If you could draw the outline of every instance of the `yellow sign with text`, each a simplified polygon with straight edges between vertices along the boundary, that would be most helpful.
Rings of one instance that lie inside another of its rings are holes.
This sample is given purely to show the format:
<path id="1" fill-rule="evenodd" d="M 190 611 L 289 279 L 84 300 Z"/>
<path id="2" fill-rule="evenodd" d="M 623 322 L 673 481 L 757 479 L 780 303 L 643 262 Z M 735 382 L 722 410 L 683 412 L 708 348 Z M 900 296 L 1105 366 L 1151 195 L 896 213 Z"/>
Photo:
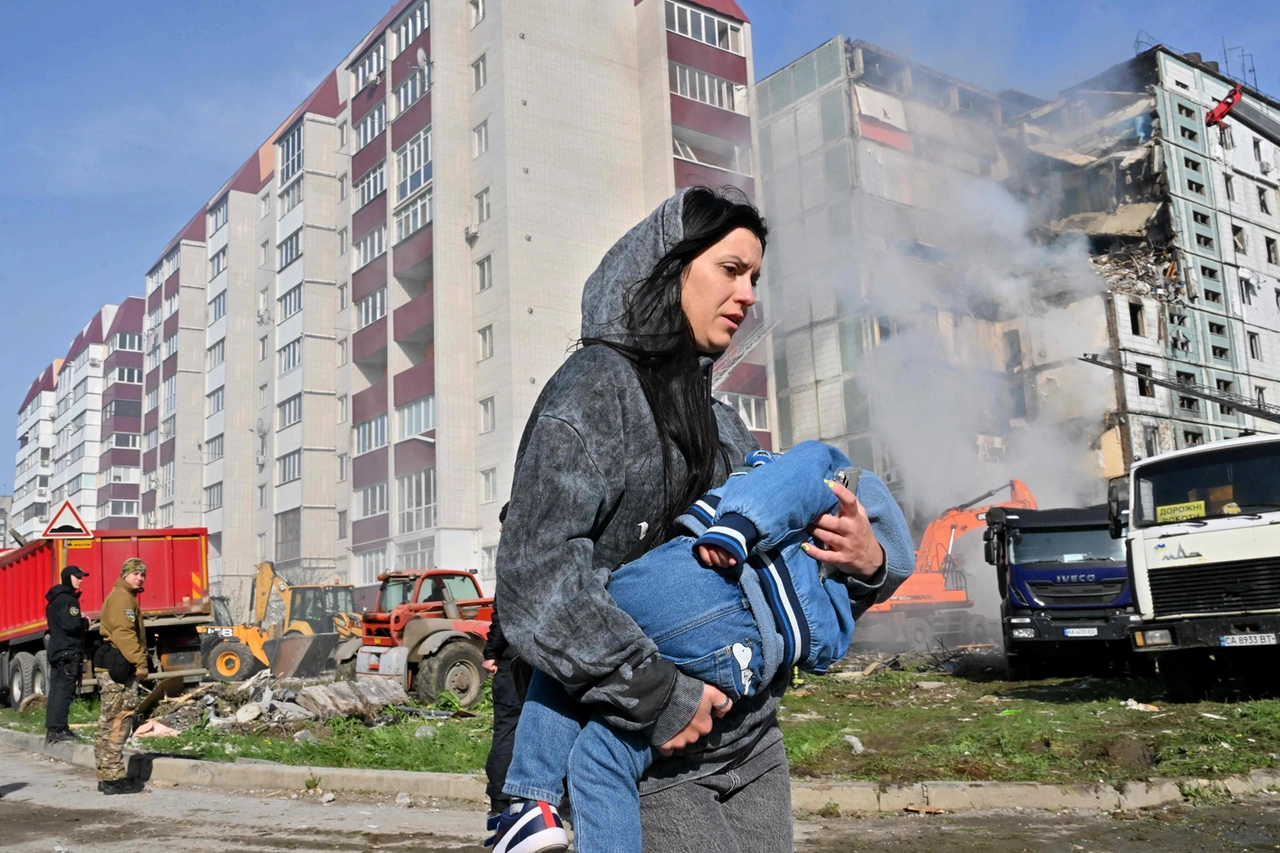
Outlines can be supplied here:
<path id="1" fill-rule="evenodd" d="M 66 540 L 67 544 L 66 547 L 70 549 L 84 549 L 91 548 L 93 544 L 93 539 L 73 539 L 71 540 Z"/>
<path id="2" fill-rule="evenodd" d="M 1162 523 L 1182 521 L 1205 517 L 1205 501 L 1200 501 L 1184 503 L 1161 506 L 1157 507 L 1157 522 Z"/>

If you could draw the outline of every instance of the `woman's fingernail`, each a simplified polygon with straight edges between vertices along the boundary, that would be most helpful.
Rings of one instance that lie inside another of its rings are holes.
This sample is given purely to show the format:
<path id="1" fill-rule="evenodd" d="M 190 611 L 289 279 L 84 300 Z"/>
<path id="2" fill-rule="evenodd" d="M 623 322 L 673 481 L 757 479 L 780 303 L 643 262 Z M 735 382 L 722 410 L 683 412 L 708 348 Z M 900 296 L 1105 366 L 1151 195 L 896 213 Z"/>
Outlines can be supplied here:
<path id="1" fill-rule="evenodd" d="M 830 488 L 834 489 L 835 484 L 833 480 L 829 479 L 824 479 L 824 483 Z"/>
<path id="2" fill-rule="evenodd" d="M 803 543 L 802 542 L 801 547 L 805 552 L 809 551 L 811 547 L 809 543 Z"/>

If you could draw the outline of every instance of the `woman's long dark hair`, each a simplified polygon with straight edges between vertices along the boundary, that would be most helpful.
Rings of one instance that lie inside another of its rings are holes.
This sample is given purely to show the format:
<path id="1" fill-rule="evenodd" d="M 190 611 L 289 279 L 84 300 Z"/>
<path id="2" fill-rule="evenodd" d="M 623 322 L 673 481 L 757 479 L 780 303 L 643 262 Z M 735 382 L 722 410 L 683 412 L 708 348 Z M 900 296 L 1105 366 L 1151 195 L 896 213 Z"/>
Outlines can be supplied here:
<path id="1" fill-rule="evenodd" d="M 763 251 L 769 233 L 764 219 L 742 192 L 733 187 L 718 189 L 696 187 L 685 193 L 682 215 L 683 235 L 630 294 L 625 306 L 625 325 L 630 337 L 626 343 L 598 338 L 583 338 L 583 345 L 608 345 L 625 356 L 633 363 L 663 444 L 663 506 L 661 516 L 628 560 L 670 539 L 676 518 L 715 484 L 717 465 L 723 458 L 726 469 L 730 465 L 721 446 L 711 399 L 711 370 L 703 367 L 682 302 L 683 274 L 692 261 L 737 228 L 746 228 L 758 237 Z M 683 475 L 678 475 L 677 455 L 683 464 Z"/>

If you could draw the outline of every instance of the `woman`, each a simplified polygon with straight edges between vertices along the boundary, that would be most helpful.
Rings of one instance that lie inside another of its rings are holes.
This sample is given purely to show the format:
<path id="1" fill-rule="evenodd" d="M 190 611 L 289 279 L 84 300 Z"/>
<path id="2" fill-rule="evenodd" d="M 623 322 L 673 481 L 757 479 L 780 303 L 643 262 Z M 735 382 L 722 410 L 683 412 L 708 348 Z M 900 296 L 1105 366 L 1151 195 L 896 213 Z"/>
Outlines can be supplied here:
<path id="1" fill-rule="evenodd" d="M 643 731 L 669 759 L 656 763 L 640 787 L 645 850 L 791 850 L 789 776 L 775 712 L 787 684 L 784 676 L 768 690 L 735 704 L 713 727 L 713 713 L 728 705 L 719 689 L 681 674 L 613 601 L 606 590 L 610 572 L 670 538 L 676 516 L 724 478 L 757 444 L 733 410 L 710 397 L 710 370 L 753 304 L 768 229 L 753 206 L 724 192 L 693 187 L 670 198 L 613 246 L 584 286 L 582 345 L 551 378 L 532 411 L 518 451 L 511 503 L 498 558 L 498 586 L 507 638 L 539 671 L 531 689 L 553 689 L 552 678 L 577 701 L 598 707 L 613 726 Z M 840 487 L 841 514 L 816 521 L 814 556 L 844 574 L 856 614 L 901 582 L 885 571 L 884 556 L 854 495 Z"/>

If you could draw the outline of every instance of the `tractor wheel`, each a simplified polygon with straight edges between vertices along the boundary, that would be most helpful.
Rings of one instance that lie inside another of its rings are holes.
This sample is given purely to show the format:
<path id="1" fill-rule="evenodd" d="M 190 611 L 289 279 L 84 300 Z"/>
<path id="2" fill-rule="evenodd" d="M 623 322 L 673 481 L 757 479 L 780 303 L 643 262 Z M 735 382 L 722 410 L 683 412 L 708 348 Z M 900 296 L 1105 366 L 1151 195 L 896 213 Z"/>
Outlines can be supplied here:
<path id="1" fill-rule="evenodd" d="M 206 667 L 215 680 L 226 682 L 236 682 L 243 681 L 257 669 L 257 662 L 248 647 L 238 642 L 224 642 L 212 648 L 206 658 Z"/>
<path id="2" fill-rule="evenodd" d="M 929 621 L 923 618 L 908 619 L 905 626 L 906 634 L 906 639 L 909 647 L 914 650 L 921 651 L 927 651 L 933 635 L 932 627 Z"/>
<path id="3" fill-rule="evenodd" d="M 50 682 L 50 668 L 48 663 L 46 651 L 42 650 L 34 655 L 34 664 L 31 691 L 31 695 L 47 695 Z"/>
<path id="4" fill-rule="evenodd" d="M 486 674 L 483 668 L 483 656 L 475 646 L 467 642 L 455 641 L 447 644 L 432 656 L 420 662 L 414 682 L 414 689 L 419 700 L 425 703 L 433 703 L 440 692 L 451 692 L 462 707 L 469 707 L 480 699 Z"/>
<path id="5" fill-rule="evenodd" d="M 10 662 L 9 678 L 10 690 L 10 705 L 14 710 L 18 710 L 24 698 L 31 693 L 34 673 L 35 661 L 34 656 L 27 652 L 18 652 Z"/>

